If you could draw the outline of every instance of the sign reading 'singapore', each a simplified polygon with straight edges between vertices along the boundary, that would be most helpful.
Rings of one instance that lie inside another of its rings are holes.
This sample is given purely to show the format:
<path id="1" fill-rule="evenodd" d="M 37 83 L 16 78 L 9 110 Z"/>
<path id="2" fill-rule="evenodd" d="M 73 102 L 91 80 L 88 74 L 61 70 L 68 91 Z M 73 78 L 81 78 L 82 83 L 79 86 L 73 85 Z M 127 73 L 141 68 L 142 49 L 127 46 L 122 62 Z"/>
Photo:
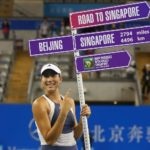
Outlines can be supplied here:
<path id="1" fill-rule="evenodd" d="M 85 34 L 81 34 L 75 35 L 75 38 L 76 48 L 80 50 L 94 49 L 99 48 L 110 47 L 117 46 L 128 45 L 144 43 L 149 43 L 150 41 L 150 26 L 142 26 L 144 27 L 139 27 L 123 29 L 107 31 L 97 32 Z"/>
<path id="2" fill-rule="evenodd" d="M 97 9 L 89 10 L 85 11 L 75 12 L 70 13 L 70 20 L 71 28 L 73 29 L 77 29 L 82 28 L 95 26 L 100 25 L 104 25 L 108 24 L 134 20 L 148 18 L 149 16 L 149 6 L 147 2 L 137 2 L 139 3 L 134 3 L 117 6 L 109 7 L 101 9 Z"/>

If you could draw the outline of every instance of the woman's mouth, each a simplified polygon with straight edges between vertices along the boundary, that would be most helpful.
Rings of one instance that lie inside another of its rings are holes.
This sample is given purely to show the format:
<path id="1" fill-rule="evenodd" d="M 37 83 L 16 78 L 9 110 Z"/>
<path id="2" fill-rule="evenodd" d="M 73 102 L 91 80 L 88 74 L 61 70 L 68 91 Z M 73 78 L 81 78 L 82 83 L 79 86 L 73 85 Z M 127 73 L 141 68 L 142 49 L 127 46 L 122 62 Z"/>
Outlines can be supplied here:
<path id="1" fill-rule="evenodd" d="M 46 83 L 46 86 L 51 88 L 52 87 L 53 87 L 57 84 L 53 83 Z"/>

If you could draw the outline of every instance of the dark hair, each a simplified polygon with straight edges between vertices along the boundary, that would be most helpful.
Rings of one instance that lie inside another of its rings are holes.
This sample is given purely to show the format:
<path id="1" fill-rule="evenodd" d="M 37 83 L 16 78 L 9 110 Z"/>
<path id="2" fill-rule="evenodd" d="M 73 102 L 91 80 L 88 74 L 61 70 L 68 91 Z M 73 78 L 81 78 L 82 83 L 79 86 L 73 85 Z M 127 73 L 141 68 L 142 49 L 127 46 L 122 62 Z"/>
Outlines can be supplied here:
<path id="1" fill-rule="evenodd" d="M 49 69 L 45 70 L 42 74 L 42 76 L 47 77 L 51 76 L 54 77 L 57 73 L 58 75 L 58 73 L 51 69 Z"/>

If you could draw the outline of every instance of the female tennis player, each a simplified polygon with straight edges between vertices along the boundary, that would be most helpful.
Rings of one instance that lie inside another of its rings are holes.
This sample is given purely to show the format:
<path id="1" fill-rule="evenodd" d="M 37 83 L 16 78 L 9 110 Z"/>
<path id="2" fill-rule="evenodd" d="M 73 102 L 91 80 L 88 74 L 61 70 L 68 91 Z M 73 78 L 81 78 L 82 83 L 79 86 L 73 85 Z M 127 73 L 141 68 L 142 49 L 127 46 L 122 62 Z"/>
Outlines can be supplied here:
<path id="1" fill-rule="evenodd" d="M 32 108 L 33 114 L 37 128 L 42 150 L 77 150 L 77 147 L 76 140 L 80 138 L 82 134 L 82 123 L 81 118 L 78 124 L 75 113 L 75 104 L 73 99 L 69 96 L 70 92 L 68 90 L 64 96 L 61 95 L 59 88 L 62 82 L 62 78 L 61 71 L 56 65 L 52 64 L 45 64 L 41 69 L 41 86 L 44 92 L 44 94 L 36 99 L 35 100 L 32 105 Z M 90 116 L 91 112 L 89 106 L 86 104 L 82 107 L 81 112 L 81 116 Z"/>

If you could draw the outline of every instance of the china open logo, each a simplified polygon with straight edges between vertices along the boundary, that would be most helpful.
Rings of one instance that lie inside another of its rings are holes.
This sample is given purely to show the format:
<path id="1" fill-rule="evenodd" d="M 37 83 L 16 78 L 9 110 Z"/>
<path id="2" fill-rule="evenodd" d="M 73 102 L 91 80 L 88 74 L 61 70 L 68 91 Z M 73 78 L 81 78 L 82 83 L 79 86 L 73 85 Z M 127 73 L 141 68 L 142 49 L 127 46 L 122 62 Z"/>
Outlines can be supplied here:
<path id="1" fill-rule="evenodd" d="M 29 132 L 31 136 L 34 140 L 39 141 L 39 139 L 36 127 L 35 122 L 34 118 L 33 120 L 32 118 L 31 121 L 30 121 L 28 126 L 29 130 Z"/>

